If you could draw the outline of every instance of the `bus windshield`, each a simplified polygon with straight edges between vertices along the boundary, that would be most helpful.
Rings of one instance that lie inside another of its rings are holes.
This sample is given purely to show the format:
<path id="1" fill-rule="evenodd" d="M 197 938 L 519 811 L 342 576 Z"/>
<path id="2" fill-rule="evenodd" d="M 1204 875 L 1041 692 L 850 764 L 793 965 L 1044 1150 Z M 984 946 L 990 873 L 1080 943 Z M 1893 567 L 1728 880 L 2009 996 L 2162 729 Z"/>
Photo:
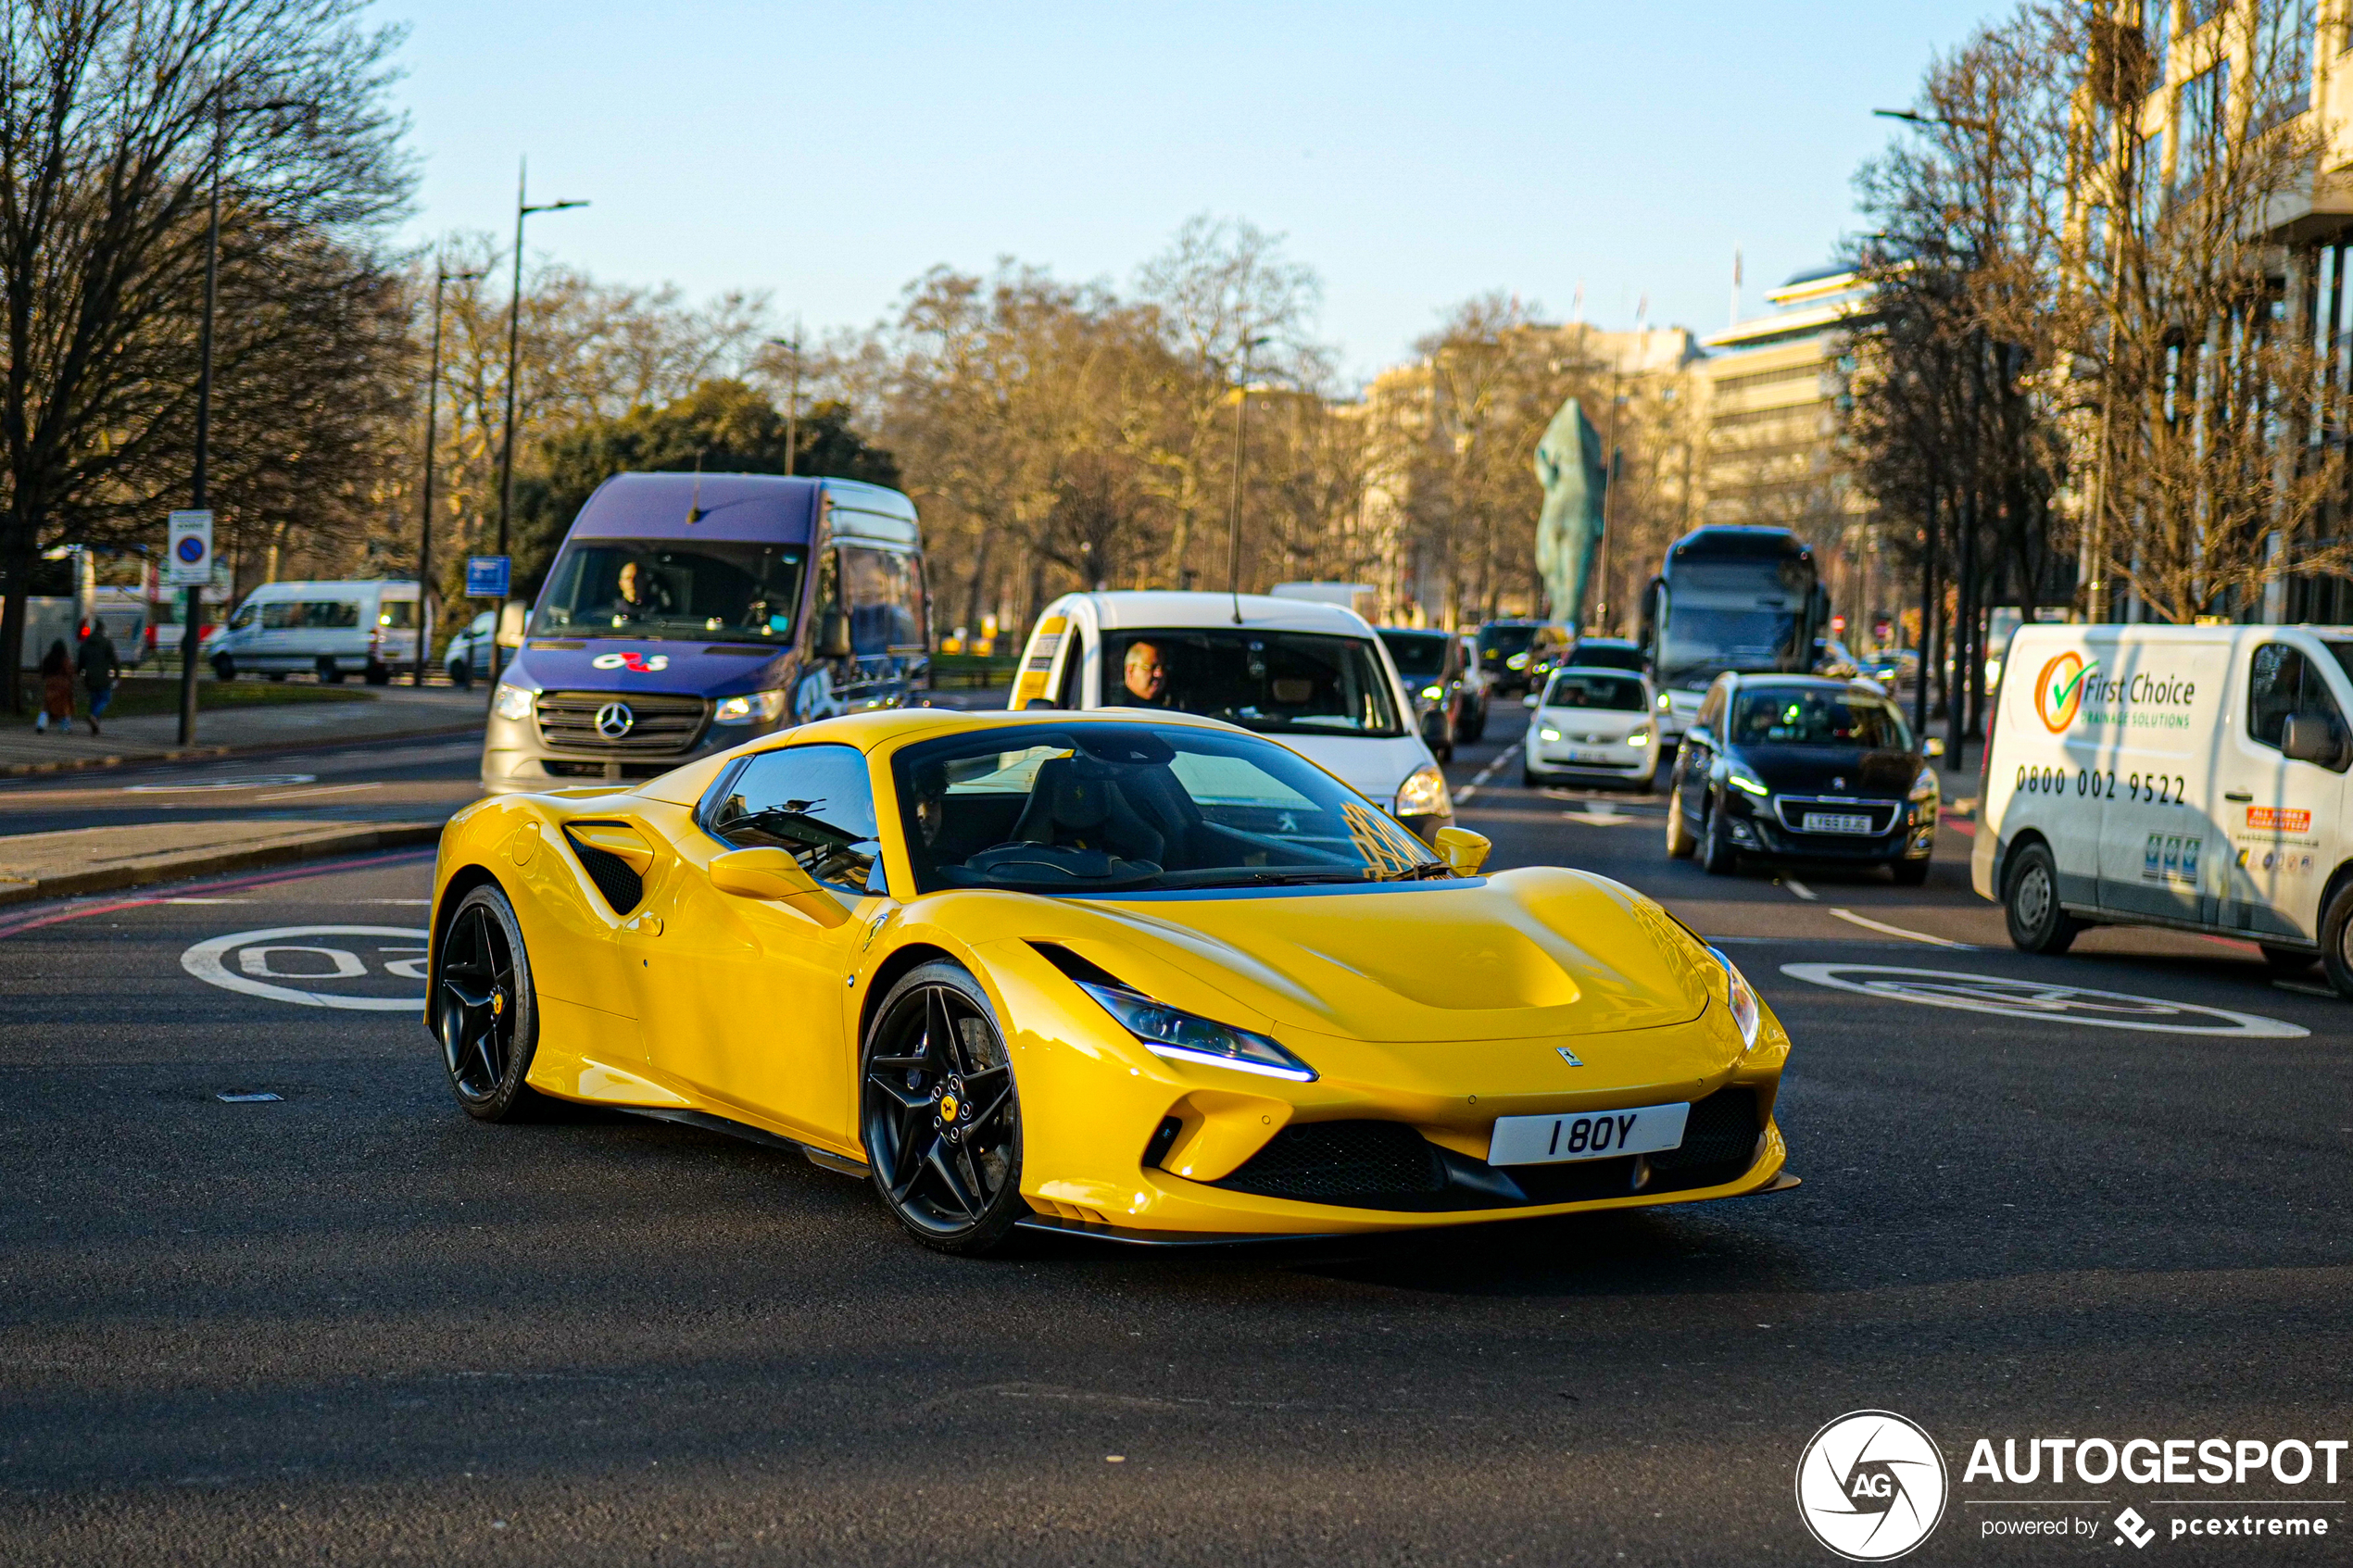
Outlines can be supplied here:
<path id="1" fill-rule="evenodd" d="M 796 627 L 806 554 L 805 546 L 716 541 L 590 539 L 568 544 L 554 565 L 531 634 L 789 643 Z"/>
<path id="2" fill-rule="evenodd" d="M 1797 609 L 1736 609 L 1674 604 L 1670 599 L 1668 618 L 1663 629 L 1655 668 L 1658 683 L 1699 690 L 1723 671 L 1800 668 L 1802 619 Z"/>

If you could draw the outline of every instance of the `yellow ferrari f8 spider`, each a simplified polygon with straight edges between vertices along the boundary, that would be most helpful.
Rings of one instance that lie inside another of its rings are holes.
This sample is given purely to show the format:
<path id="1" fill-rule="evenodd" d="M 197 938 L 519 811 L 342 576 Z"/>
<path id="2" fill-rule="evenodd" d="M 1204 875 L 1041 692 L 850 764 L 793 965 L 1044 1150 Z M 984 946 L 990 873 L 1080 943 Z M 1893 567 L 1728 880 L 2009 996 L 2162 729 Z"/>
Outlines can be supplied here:
<path id="1" fill-rule="evenodd" d="M 1209 720 L 1131 711 L 970 714 L 918 709 L 862 714 L 790 730 L 627 788 L 592 786 L 483 799 L 451 819 L 436 861 L 426 1017 L 460 1106 L 484 1122 L 527 1115 L 544 1098 L 598 1104 L 798 1147 L 822 1167 L 864 1175 L 914 1237 L 947 1251 L 983 1252 L 1022 1226 L 1157 1243 L 1332 1235 L 1707 1199 L 1793 1185 L 1772 1110 L 1790 1040 L 1734 965 L 1646 897 L 1602 877 L 1550 867 L 1480 875 L 1486 840 L 1451 829 L 1433 851 L 1367 800 L 1277 742 Z"/>

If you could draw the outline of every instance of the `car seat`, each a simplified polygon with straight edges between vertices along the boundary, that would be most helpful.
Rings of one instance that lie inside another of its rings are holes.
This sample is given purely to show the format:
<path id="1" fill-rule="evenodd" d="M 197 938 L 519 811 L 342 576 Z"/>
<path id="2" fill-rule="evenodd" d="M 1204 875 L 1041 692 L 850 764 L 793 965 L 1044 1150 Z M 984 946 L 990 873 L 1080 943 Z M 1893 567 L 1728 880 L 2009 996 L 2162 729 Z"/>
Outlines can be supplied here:
<path id="1" fill-rule="evenodd" d="M 1083 755 L 1049 759 L 1038 768 L 1028 804 L 1015 824 L 1013 838 L 1017 842 L 1105 850 L 1125 859 L 1158 862 L 1164 849 L 1164 838 L 1139 816 L 1125 797 L 1112 767 Z"/>

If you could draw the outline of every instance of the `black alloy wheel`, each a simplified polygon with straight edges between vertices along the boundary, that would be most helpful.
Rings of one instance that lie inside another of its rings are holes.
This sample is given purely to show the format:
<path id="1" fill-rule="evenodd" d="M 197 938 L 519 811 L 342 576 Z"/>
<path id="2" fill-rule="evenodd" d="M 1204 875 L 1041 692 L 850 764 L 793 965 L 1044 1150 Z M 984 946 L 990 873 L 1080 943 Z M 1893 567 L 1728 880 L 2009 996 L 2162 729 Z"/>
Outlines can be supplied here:
<path id="1" fill-rule="evenodd" d="M 2067 950 L 2083 925 L 2062 909 L 2059 899 L 2055 861 L 2046 845 L 2033 841 L 2014 852 L 2007 872 L 2003 901 L 2008 935 L 2019 950 L 2054 956 Z"/>
<path id="2" fill-rule="evenodd" d="M 1710 875 L 1732 875 L 1738 870 L 1738 852 L 1732 846 L 1723 825 L 1724 809 L 1721 802 L 1710 803 L 1703 830 L 1699 854 L 1703 869 Z"/>
<path id="3" fill-rule="evenodd" d="M 472 890 L 461 902 L 442 939 L 433 991 L 436 1028 L 452 1089 L 461 1107 L 475 1119 L 493 1122 L 518 1119 L 538 1107 L 541 1099 L 524 1082 L 536 1042 L 535 994 L 519 926 L 506 895 L 493 884 Z"/>
<path id="4" fill-rule="evenodd" d="M 935 961 L 913 970 L 894 985 L 877 1010 L 865 1047 L 862 1085 L 862 1132 L 875 1186 L 891 1210 L 914 1238 L 941 1251 L 974 1256 L 998 1248 L 1027 1208 L 1018 1193 L 1021 1148 L 1018 1099 L 1007 1051 L 985 994 L 968 972 L 953 962 Z"/>

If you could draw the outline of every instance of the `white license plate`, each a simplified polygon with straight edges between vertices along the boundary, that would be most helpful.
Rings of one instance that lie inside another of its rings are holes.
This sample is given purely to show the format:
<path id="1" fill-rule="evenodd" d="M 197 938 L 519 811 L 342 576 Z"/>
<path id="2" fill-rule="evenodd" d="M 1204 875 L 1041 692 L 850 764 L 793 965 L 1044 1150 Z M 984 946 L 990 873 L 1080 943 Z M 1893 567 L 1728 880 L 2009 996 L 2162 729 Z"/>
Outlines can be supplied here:
<path id="1" fill-rule="evenodd" d="M 1615 760 L 1610 752 L 1597 749 L 1572 747 L 1568 753 L 1570 762 L 1606 763 Z"/>
<path id="2" fill-rule="evenodd" d="M 1680 1147 L 1690 1109 L 1689 1103 L 1592 1112 L 1499 1118 L 1494 1125 L 1488 1161 L 1496 1166 L 1572 1161 L 1655 1152 Z"/>
<path id="3" fill-rule="evenodd" d="M 1868 834 L 1873 831 L 1872 821 L 1868 815 L 1813 812 L 1803 813 L 1802 831 L 1813 833 Z"/>

